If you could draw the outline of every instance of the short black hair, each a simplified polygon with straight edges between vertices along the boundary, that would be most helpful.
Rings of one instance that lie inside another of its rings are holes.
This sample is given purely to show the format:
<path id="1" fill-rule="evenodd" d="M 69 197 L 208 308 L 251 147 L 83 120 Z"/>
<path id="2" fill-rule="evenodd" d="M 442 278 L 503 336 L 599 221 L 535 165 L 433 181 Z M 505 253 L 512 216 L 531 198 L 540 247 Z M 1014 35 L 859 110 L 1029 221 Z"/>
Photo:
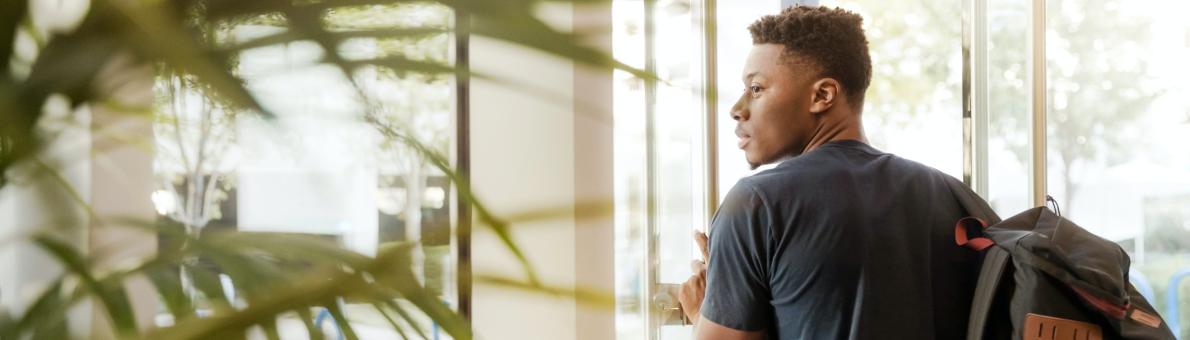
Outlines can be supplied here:
<path id="1" fill-rule="evenodd" d="M 867 40 L 862 27 L 863 19 L 860 15 L 843 9 L 814 6 L 793 6 L 783 10 L 780 14 L 763 16 L 748 27 L 754 44 L 781 44 L 786 49 L 783 56 L 794 56 L 813 63 L 821 72 L 820 76 L 832 78 L 840 82 L 844 92 L 852 99 L 852 104 L 858 106 L 862 100 L 871 80 L 872 69 Z"/>

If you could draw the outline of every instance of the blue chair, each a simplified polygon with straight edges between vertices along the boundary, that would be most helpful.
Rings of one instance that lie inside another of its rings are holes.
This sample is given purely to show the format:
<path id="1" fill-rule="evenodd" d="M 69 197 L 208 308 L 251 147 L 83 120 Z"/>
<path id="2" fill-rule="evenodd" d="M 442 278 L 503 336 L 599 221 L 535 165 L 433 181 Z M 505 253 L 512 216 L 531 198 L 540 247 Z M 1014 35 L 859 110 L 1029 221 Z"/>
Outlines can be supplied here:
<path id="1" fill-rule="evenodd" d="M 322 322 L 324 320 L 329 320 L 334 327 L 337 333 L 337 340 L 344 340 L 345 338 L 342 328 L 338 325 L 336 320 L 332 316 L 328 308 L 320 308 L 320 310 L 317 314 L 315 318 L 314 323 L 316 330 L 321 332 Z"/>
<path id="2" fill-rule="evenodd" d="M 1190 267 L 1186 267 L 1173 274 L 1167 287 L 1166 302 L 1166 312 L 1164 316 L 1175 336 L 1180 340 L 1181 336 L 1179 309 L 1179 291 L 1181 281 L 1190 275 Z"/>
<path id="3" fill-rule="evenodd" d="M 1154 290 L 1150 282 L 1144 274 L 1134 269 L 1130 269 L 1129 274 L 1129 279 L 1147 301 L 1151 301 L 1155 302 Z"/>

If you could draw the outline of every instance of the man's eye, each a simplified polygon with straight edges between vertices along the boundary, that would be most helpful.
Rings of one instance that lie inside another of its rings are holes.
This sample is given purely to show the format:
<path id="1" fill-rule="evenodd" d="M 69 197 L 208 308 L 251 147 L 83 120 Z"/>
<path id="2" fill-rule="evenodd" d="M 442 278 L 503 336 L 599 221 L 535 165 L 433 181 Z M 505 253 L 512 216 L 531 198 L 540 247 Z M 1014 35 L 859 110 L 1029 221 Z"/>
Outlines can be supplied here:
<path id="1" fill-rule="evenodd" d="M 761 89 L 761 87 L 754 85 L 753 85 L 749 87 L 749 89 L 750 93 L 755 94 L 759 93 Z"/>

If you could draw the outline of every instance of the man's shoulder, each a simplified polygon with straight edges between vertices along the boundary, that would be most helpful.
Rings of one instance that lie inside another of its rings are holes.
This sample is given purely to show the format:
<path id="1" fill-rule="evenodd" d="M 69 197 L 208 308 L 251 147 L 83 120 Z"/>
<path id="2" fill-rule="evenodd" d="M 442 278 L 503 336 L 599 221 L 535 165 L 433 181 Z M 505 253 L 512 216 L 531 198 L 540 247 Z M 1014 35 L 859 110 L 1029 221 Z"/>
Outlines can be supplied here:
<path id="1" fill-rule="evenodd" d="M 804 190 L 811 187 L 835 184 L 839 179 L 864 180 L 913 181 L 919 183 L 935 183 L 940 185 L 960 181 L 948 174 L 925 164 L 889 153 L 883 153 L 875 157 L 858 162 L 851 163 L 829 158 L 827 154 L 812 154 L 787 160 L 775 167 L 741 179 L 738 184 L 760 196 L 794 197 L 807 194 L 814 194 L 818 190 Z"/>

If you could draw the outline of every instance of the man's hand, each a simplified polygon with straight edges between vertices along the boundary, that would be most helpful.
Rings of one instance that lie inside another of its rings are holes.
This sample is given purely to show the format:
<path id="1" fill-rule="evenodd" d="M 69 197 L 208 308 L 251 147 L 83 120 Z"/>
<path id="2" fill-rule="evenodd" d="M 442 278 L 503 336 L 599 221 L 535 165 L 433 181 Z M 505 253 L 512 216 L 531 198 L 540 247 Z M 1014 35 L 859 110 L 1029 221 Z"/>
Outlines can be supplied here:
<path id="1" fill-rule="evenodd" d="M 700 314 L 701 304 L 705 294 L 706 282 L 706 262 L 709 261 L 709 254 L 707 245 L 708 241 L 706 234 L 699 231 L 694 231 L 694 238 L 702 253 L 702 260 L 696 260 L 692 261 L 692 275 L 686 282 L 682 284 L 679 290 L 678 299 L 687 320 L 694 322 L 700 319 Z"/>
<path id="2" fill-rule="evenodd" d="M 678 299 L 687 320 L 693 322 L 699 319 L 702 300 L 705 294 L 706 280 L 706 276 L 705 263 L 699 260 L 692 261 L 692 268 L 694 272 L 688 280 L 682 284 L 679 290 Z"/>

